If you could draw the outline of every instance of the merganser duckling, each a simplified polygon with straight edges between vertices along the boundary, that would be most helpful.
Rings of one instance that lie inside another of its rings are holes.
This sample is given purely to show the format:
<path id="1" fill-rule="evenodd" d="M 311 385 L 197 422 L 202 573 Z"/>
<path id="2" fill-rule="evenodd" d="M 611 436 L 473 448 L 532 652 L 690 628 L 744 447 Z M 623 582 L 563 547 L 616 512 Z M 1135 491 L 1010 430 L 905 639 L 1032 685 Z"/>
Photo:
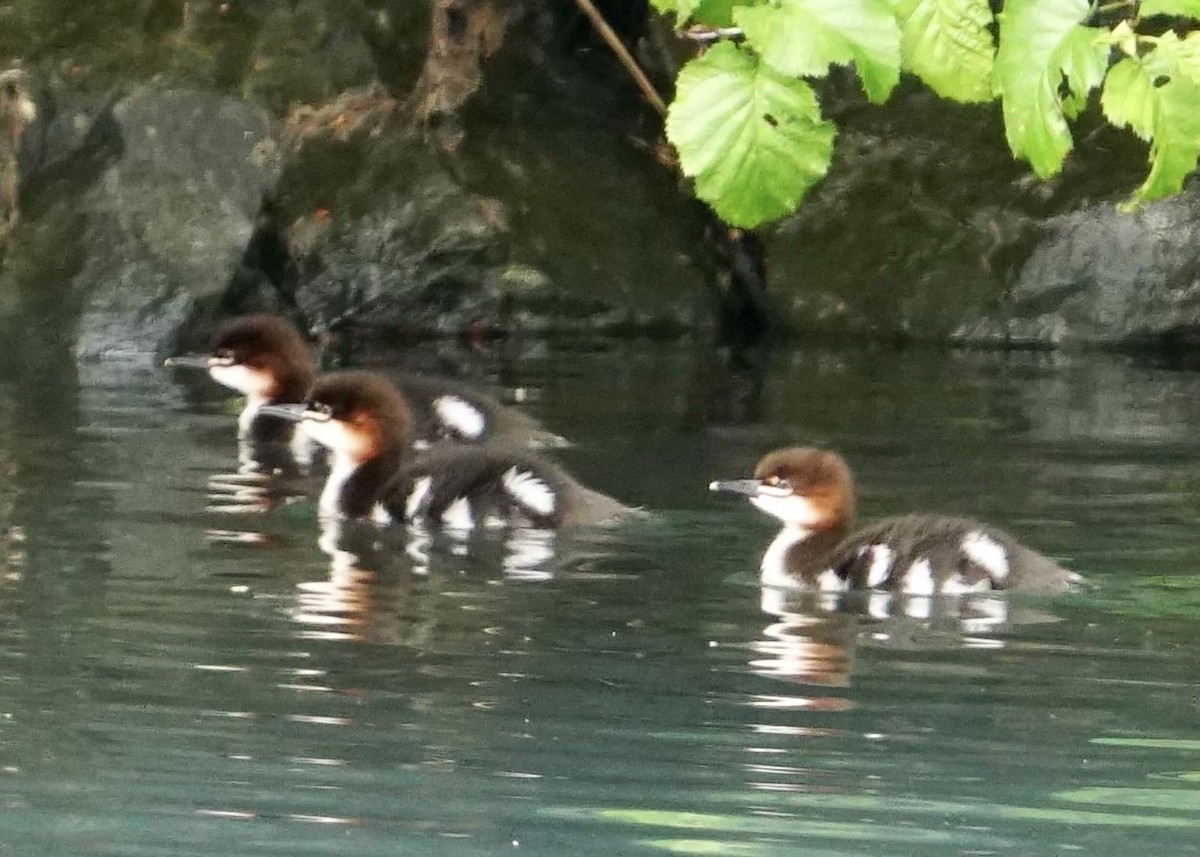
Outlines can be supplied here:
<path id="1" fill-rule="evenodd" d="M 346 371 L 319 376 L 301 404 L 266 406 L 265 412 L 301 423 L 305 431 L 332 453 L 331 470 L 318 504 L 323 518 L 372 518 L 385 523 L 401 521 L 466 529 L 479 525 L 520 525 L 551 529 L 574 525 L 606 524 L 634 511 L 611 498 L 582 486 L 558 466 L 528 451 L 495 444 L 472 446 L 441 444 L 419 454 L 411 451 L 411 418 L 403 395 L 384 377 L 370 372 Z"/>
<path id="2" fill-rule="evenodd" d="M 784 527 L 763 556 L 761 568 L 763 584 L 829 590 L 880 588 L 916 596 L 952 595 L 1006 589 L 1045 593 L 1063 591 L 1083 579 L 1023 545 L 1003 531 L 971 519 L 930 515 L 893 516 L 852 531 L 855 497 L 850 469 L 840 455 L 826 450 L 796 447 L 771 451 L 758 462 L 752 479 L 712 482 L 709 490 L 746 495 L 754 506 L 782 520 Z"/>
<path id="3" fill-rule="evenodd" d="M 279 316 L 264 314 L 235 318 L 216 331 L 207 354 L 168 358 L 167 366 L 189 366 L 207 369 L 214 380 L 248 397 L 239 419 L 239 435 L 267 438 L 290 436 L 293 425 L 273 416 L 264 416 L 260 427 L 261 405 L 300 403 L 316 375 L 316 361 L 308 344 L 296 328 Z M 394 378 L 410 407 L 415 438 L 423 443 L 443 439 L 472 442 L 496 439 L 531 447 L 559 447 L 569 445 L 565 439 L 543 428 L 531 417 L 459 383 L 419 373 L 402 372 Z"/>
<path id="4" fill-rule="evenodd" d="M 231 320 L 218 329 L 211 340 L 208 353 L 203 355 L 186 355 L 168 358 L 164 366 L 206 369 L 213 380 L 247 397 L 238 419 L 239 439 L 263 442 L 293 440 L 294 423 L 260 412 L 264 405 L 293 403 L 302 400 L 315 378 L 315 364 L 309 347 L 293 326 L 284 319 L 270 315 L 255 315 Z"/>

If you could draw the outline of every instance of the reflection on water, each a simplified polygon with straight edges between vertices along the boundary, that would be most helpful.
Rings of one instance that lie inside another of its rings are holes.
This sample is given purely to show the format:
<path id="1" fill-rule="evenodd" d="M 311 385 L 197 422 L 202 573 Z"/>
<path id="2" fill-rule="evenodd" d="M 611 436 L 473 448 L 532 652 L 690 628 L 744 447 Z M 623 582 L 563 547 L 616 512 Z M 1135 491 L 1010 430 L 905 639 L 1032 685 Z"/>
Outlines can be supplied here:
<path id="1" fill-rule="evenodd" d="M 421 532 L 354 524 L 319 529 L 313 502 L 321 477 L 247 465 L 233 443 L 233 420 L 219 389 L 178 387 L 159 372 L 87 366 L 77 390 L 68 373 L 0 378 L 0 849 L 17 854 L 701 854 L 744 855 L 1181 854 L 1193 851 L 1200 820 L 1200 744 L 1196 743 L 1197 569 L 1200 565 L 1200 377 L 1129 365 L 1113 358 L 821 351 L 775 354 L 765 375 L 726 375 L 677 348 L 636 348 L 515 363 L 504 371 L 536 397 L 539 418 L 577 443 L 562 458 L 585 482 L 655 512 L 649 519 L 599 534 Z M 831 443 L 859 473 L 865 515 L 946 510 L 995 522 L 1094 580 L 1097 588 L 1053 600 L 782 593 L 758 588 L 757 561 L 774 528 L 751 509 L 726 505 L 703 490 L 711 476 L 740 469 L 780 442 Z"/>

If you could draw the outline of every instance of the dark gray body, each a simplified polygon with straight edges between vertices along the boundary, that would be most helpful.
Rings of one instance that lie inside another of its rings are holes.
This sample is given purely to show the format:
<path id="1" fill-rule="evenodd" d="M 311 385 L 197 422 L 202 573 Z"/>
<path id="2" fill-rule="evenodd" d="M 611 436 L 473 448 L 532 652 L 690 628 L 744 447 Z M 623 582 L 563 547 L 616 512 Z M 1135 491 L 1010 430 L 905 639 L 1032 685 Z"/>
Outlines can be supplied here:
<path id="1" fill-rule="evenodd" d="M 472 518 L 478 523 L 490 519 L 511 524 L 550 528 L 579 525 L 599 525 L 611 523 L 637 512 L 612 498 L 582 486 L 552 461 L 517 448 L 492 444 L 476 446 L 441 444 L 409 458 L 401 464 L 379 500 L 394 520 L 410 519 L 440 524 L 445 513 L 460 497 L 467 500 Z M 554 509 L 548 512 L 537 504 L 526 503 L 505 485 L 505 474 L 515 470 L 545 485 L 554 498 Z M 422 479 L 429 479 L 428 487 L 408 509 Z"/>
<path id="2" fill-rule="evenodd" d="M 972 519 L 932 515 L 916 514 L 882 519 L 848 533 L 838 530 L 817 533 L 790 547 L 786 559 L 788 572 L 806 585 L 817 586 L 819 575 L 830 569 L 851 588 L 867 588 L 876 546 L 886 545 L 891 554 L 885 578 L 874 581 L 874 588 L 902 591 L 914 564 L 927 561 L 930 567 L 935 591 L 940 593 L 946 581 L 954 579 L 963 586 L 1051 593 L 1063 591 L 1082 579 L 1048 558 L 1026 547 L 1004 531 Z M 1003 549 L 1008 569 L 1006 574 L 1000 575 L 974 559 L 962 546 L 964 539 L 980 534 Z"/>

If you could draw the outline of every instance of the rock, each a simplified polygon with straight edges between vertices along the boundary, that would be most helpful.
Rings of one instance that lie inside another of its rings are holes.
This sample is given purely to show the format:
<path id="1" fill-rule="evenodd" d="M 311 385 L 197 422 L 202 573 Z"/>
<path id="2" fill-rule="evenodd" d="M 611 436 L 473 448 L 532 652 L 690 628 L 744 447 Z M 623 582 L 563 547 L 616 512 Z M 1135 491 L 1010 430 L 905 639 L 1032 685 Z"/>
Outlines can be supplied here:
<path id="1" fill-rule="evenodd" d="M 1043 237 L 1023 264 L 1004 311 L 965 324 L 953 333 L 957 340 L 974 343 L 1045 347 L 1072 345 L 1159 347 L 1200 343 L 1200 194 L 1194 187 L 1178 197 L 1125 213 L 1110 204 L 1094 204 L 1042 224 Z"/>
<path id="2" fill-rule="evenodd" d="M 251 104 L 210 93 L 146 87 L 121 100 L 111 111 L 121 139 L 121 154 L 76 203 L 86 223 L 79 239 L 82 264 L 66 286 L 80 307 L 75 352 L 79 358 L 114 357 L 149 360 L 172 348 L 178 329 L 199 302 L 214 301 L 222 294 L 249 242 L 265 193 L 274 185 L 279 171 L 278 149 L 269 116 Z"/>
<path id="3" fill-rule="evenodd" d="M 505 100 L 469 117 L 466 150 L 451 158 L 437 154 L 395 102 L 377 88 L 349 92 L 328 104 L 294 113 L 287 123 L 287 156 L 279 196 L 285 210 L 286 238 L 299 272 L 294 301 L 316 328 L 346 325 L 415 337 L 455 334 L 678 331 L 695 324 L 695 274 L 687 269 L 688 236 L 681 223 L 696 219 L 666 171 L 642 153 L 632 157 L 623 138 L 597 144 L 594 117 L 543 97 L 540 111 L 547 133 L 530 130 L 530 120 L 493 122 L 491 108 L 510 118 L 516 108 Z"/>

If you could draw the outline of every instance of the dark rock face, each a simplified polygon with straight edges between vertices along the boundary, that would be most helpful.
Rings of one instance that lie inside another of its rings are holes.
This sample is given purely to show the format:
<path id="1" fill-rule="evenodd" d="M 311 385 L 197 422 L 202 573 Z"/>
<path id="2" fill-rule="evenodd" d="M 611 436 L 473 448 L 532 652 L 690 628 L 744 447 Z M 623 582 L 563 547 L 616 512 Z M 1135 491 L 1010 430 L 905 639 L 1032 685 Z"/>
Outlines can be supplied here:
<path id="1" fill-rule="evenodd" d="M 779 311 L 795 329 L 835 338 L 898 338 L 999 347 L 1049 348 L 1072 345 L 1129 348 L 1200 345 L 1200 192 L 1194 186 L 1175 199 L 1124 212 L 1117 206 L 1143 178 L 1144 152 L 1113 130 L 1076 134 L 1079 150 L 1070 156 L 1061 177 L 1038 183 L 1004 149 L 1003 131 L 994 110 L 941 103 L 926 93 L 908 91 L 880 110 L 847 110 L 833 170 L 796 214 L 773 231 L 769 257 Z"/>
<path id="2" fill-rule="evenodd" d="M 1194 346 L 1200 343 L 1200 200 L 1192 190 L 1179 197 L 1123 214 L 1111 205 L 1093 205 L 1042 223 L 1042 238 L 1022 265 L 1004 314 L 997 313 L 963 325 L 953 336 L 963 341 L 1023 346 L 1120 345 L 1135 347 Z"/>
<path id="3" fill-rule="evenodd" d="M 208 93 L 143 89 L 120 101 L 112 111 L 123 142 L 122 156 L 107 169 L 79 203 L 87 221 L 82 264 L 69 287 L 82 297 L 75 351 L 80 358 L 132 356 L 163 353 L 197 301 L 213 298 L 222 291 L 250 239 L 264 194 L 274 185 L 279 171 L 278 151 L 269 118 L 253 105 Z"/>
<path id="4" fill-rule="evenodd" d="M 140 88 L 110 107 L 94 104 L 58 108 L 38 132 L 34 176 L 27 189 L 32 215 L 19 236 L 21 245 L 5 263 L 4 288 L 22 296 L 25 307 L 53 305 L 61 322 L 72 331 L 77 358 L 133 358 L 145 360 L 168 350 L 196 303 L 221 294 L 246 247 L 265 193 L 277 181 L 279 158 L 271 119 L 261 110 L 239 100 L 208 92 Z"/>
<path id="5" fill-rule="evenodd" d="M 438 149 L 438 130 L 415 125 L 410 96 L 420 68 L 429 9 L 403 0 L 372 0 L 354 8 L 313 0 L 268 0 L 254 7 L 202 1 L 185 21 L 164 5 L 132 52 L 164 75 L 158 82 L 123 81 L 110 64 L 91 90 L 53 72 L 30 74 L 41 118 L 23 136 L 20 160 L 22 218 L 0 260 L 0 320 L 34 309 L 53 313 L 77 357 L 149 359 L 202 342 L 219 317 L 254 310 L 284 311 L 313 329 L 350 328 L 412 337 L 500 333 L 677 333 L 711 325 L 712 241 L 699 207 L 653 154 L 661 126 L 594 43 L 578 56 L 556 55 L 546 45 L 590 31 L 572 3 L 513 5 L 527 13 L 486 67 L 485 85 L 455 120 L 455 150 Z M 1142 177 L 1144 151 L 1079 122 L 1080 147 L 1059 179 L 1041 184 L 1010 158 L 996 109 L 954 106 L 912 87 L 881 108 L 863 106 L 855 81 L 841 92 L 835 75 L 826 105 L 843 127 L 833 168 L 796 215 L 764 233 L 772 319 L 783 329 L 837 339 L 913 339 L 998 346 L 1196 346 L 1200 341 L 1200 190 L 1126 215 L 1114 207 Z M 185 48 L 179 55 L 167 53 L 158 27 Z M 643 12 L 627 12 L 629 29 L 638 30 Z"/>

